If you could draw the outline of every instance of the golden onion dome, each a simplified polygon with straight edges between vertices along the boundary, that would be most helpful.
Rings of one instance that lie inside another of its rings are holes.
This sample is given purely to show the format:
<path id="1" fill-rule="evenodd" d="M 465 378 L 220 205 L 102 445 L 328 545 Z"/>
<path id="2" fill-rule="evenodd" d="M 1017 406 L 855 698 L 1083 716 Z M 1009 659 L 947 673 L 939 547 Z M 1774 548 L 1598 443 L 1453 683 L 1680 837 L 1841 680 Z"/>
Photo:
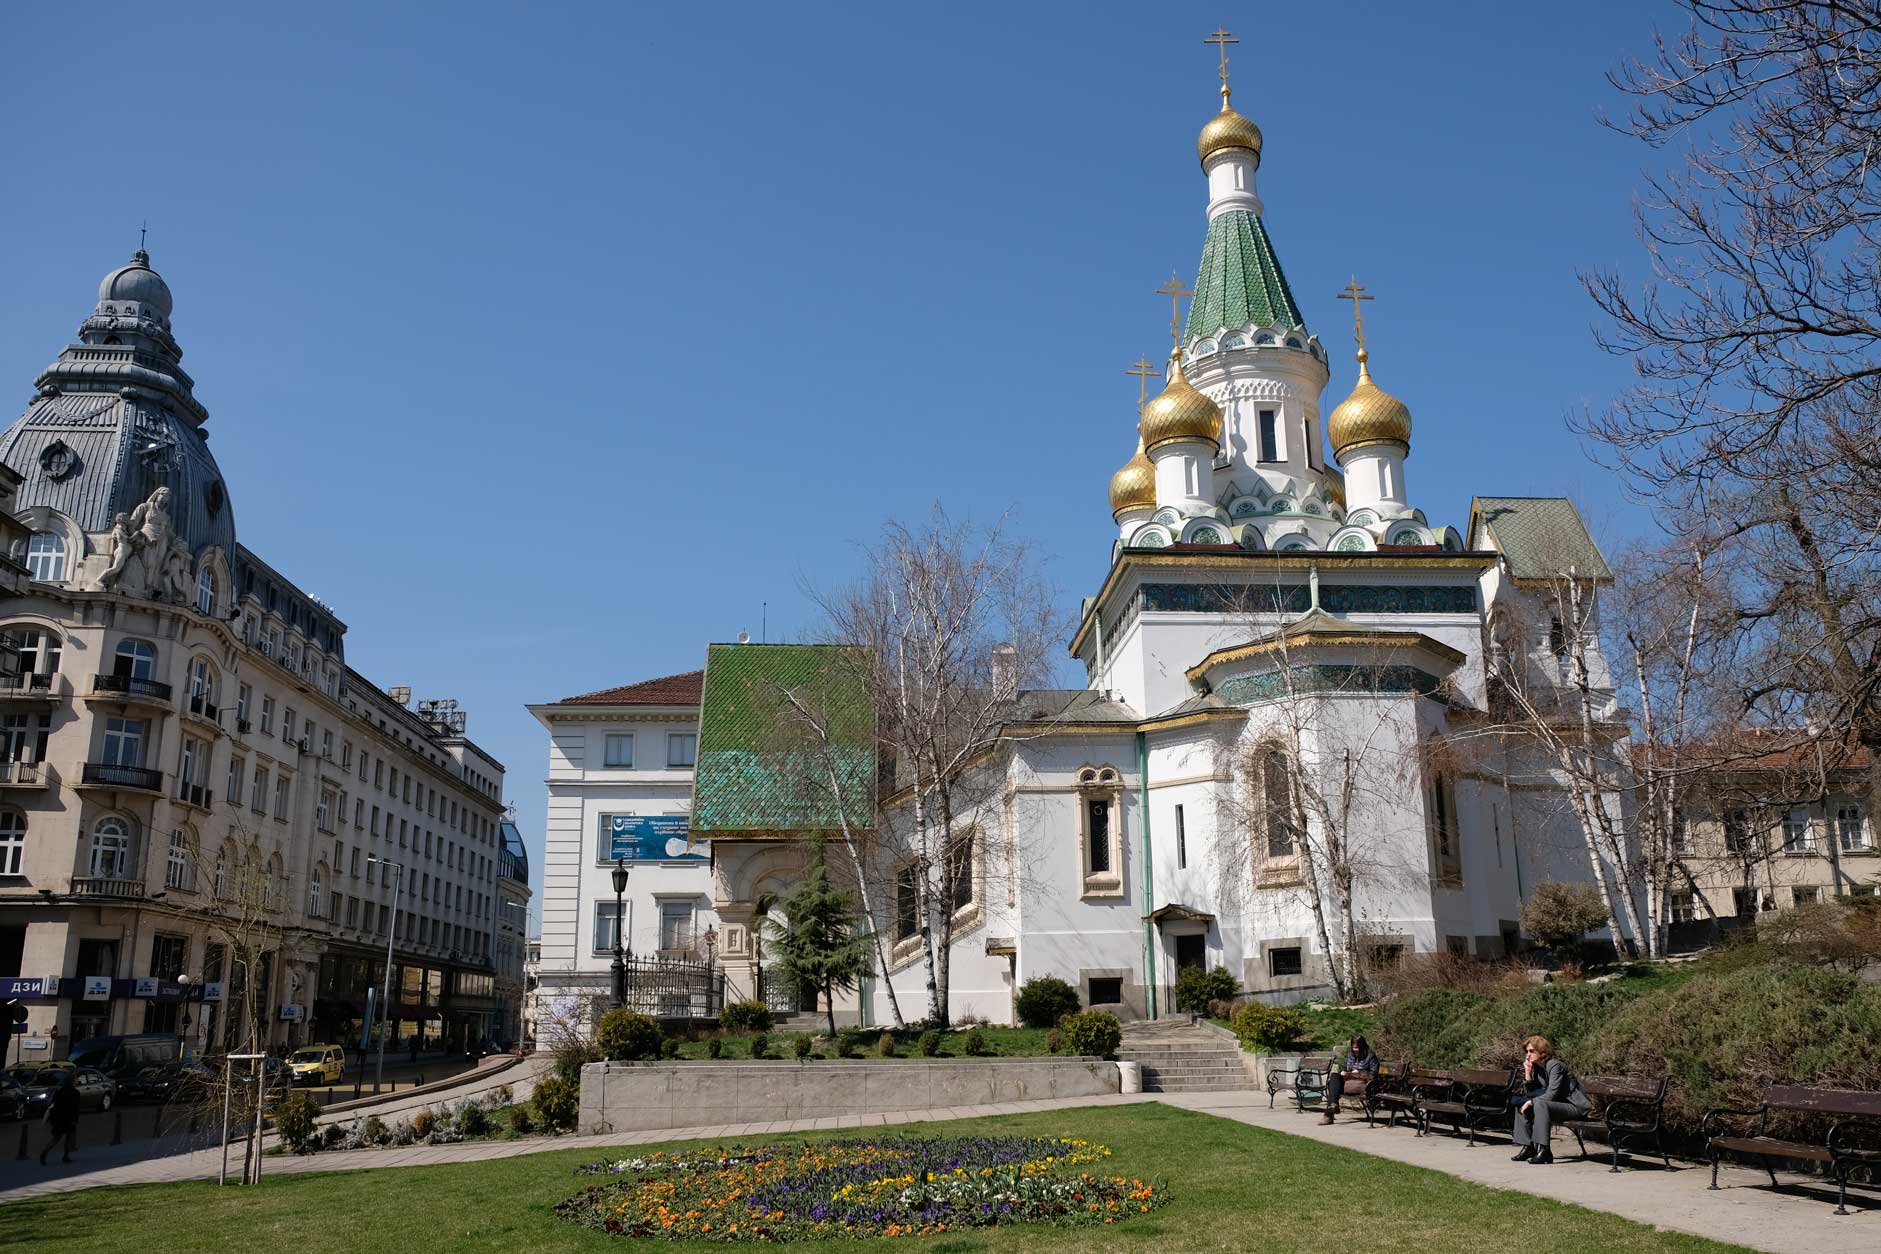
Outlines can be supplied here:
<path id="1" fill-rule="evenodd" d="M 1163 445 L 1179 441 L 1203 441 L 1219 449 L 1223 423 L 1221 411 L 1209 398 L 1188 384 L 1181 368 L 1181 358 L 1179 349 L 1168 368 L 1166 385 L 1161 392 L 1144 406 L 1139 426 L 1143 447 L 1151 452 Z"/>
<path id="2" fill-rule="evenodd" d="M 1371 379 L 1367 367 L 1368 354 L 1362 349 L 1357 353 L 1360 367 L 1358 381 L 1350 395 L 1332 412 L 1327 425 L 1327 432 L 1336 457 L 1343 463 L 1347 451 L 1362 445 L 1383 442 L 1393 442 L 1408 447 L 1412 428 L 1411 413 L 1405 404 L 1376 386 Z"/>
<path id="3" fill-rule="evenodd" d="M 1328 466 L 1324 473 L 1324 496 L 1330 502 L 1344 508 L 1346 504 L 1346 483 L 1342 470 Z"/>
<path id="4" fill-rule="evenodd" d="M 1242 149 L 1251 151 L 1257 169 L 1261 158 L 1263 139 L 1260 129 L 1249 119 L 1232 108 L 1224 89 L 1222 110 L 1202 128 L 1197 143 L 1198 159 L 1205 166 L 1214 153 L 1229 149 Z"/>
<path id="5" fill-rule="evenodd" d="M 1114 518 L 1128 511 L 1142 509 L 1154 510 L 1156 503 L 1154 467 L 1145 452 L 1143 443 L 1140 438 L 1135 453 L 1129 461 L 1114 474 L 1110 482 L 1109 496 Z"/>

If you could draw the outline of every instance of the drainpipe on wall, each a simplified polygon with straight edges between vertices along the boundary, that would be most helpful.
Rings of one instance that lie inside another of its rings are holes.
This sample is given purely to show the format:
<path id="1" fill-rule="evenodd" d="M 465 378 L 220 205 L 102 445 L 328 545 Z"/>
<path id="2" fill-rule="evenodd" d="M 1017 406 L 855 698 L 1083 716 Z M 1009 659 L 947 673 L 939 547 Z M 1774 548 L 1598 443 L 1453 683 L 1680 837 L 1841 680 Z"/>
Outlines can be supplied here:
<path id="1" fill-rule="evenodd" d="M 1150 917 L 1154 910 L 1146 740 L 1145 732 L 1136 732 L 1137 766 L 1139 775 L 1142 883 L 1143 887 L 1144 969 L 1148 1015 L 1152 1020 L 1157 1017 L 1154 951 L 1154 925 Z"/>

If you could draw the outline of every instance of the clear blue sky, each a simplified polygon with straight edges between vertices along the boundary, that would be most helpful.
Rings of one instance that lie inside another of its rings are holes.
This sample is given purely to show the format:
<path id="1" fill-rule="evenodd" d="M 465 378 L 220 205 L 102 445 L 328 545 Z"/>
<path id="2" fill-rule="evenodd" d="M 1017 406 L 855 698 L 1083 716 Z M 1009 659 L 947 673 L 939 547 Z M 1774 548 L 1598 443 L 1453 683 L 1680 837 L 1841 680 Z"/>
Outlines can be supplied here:
<path id="1" fill-rule="evenodd" d="M 1134 447 L 1135 357 L 1165 352 L 1168 304 L 1152 290 L 1175 268 L 1193 281 L 1206 194 L 1192 140 L 1217 105 L 1214 54 L 1201 40 L 1220 21 L 1234 31 L 1235 104 L 1265 130 L 1265 216 L 1297 298 L 1338 362 L 1326 405 L 1351 387 L 1349 307 L 1333 297 L 1353 271 L 1378 297 L 1367 313 L 1377 379 L 1415 412 L 1410 494 L 1435 523 L 1463 524 L 1471 494 L 1572 495 L 1609 547 L 1647 526 L 1563 425 L 1625 384 L 1625 365 L 1597 352 L 1577 267 L 1641 268 L 1629 207 L 1642 172 L 1665 160 L 1596 124 L 1614 98 L 1602 74 L 1672 15 L 1662 3 L 1255 6 L 1215 5 L 553 5 L 9 6 L 1 18 L 0 372 L 19 408 L 149 220 L 151 255 L 176 294 L 175 320 L 245 543 L 342 614 L 351 664 L 378 682 L 464 702 L 472 736 L 502 760 L 539 869 L 547 740 L 523 704 L 700 666 L 705 642 L 758 631 L 765 600 L 772 640 L 815 626 L 799 585 L 840 582 L 884 518 L 921 516 L 934 502 L 982 519 L 1012 507 L 1068 599 L 1092 591 L 1109 561 L 1108 477 Z"/>

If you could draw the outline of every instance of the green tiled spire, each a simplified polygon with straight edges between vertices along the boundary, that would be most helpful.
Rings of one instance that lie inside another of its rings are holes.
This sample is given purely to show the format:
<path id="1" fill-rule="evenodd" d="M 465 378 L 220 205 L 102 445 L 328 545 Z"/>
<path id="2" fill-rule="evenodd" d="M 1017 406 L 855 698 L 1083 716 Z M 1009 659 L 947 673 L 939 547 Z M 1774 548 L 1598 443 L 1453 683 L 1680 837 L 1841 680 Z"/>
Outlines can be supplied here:
<path id="1" fill-rule="evenodd" d="M 1258 216 L 1244 209 L 1221 213 L 1209 223 L 1195 295 L 1190 305 L 1186 334 L 1190 340 L 1213 333 L 1224 326 L 1277 325 L 1288 329 L 1303 328 L 1303 318 L 1283 274 L 1269 238 Z"/>

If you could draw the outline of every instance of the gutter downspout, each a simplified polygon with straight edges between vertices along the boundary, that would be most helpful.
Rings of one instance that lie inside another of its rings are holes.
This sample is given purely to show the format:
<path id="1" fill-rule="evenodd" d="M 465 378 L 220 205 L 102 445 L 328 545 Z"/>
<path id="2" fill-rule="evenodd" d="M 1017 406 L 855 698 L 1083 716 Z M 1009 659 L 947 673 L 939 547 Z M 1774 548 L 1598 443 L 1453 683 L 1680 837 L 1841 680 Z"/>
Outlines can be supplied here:
<path id="1" fill-rule="evenodd" d="M 1145 733 L 1140 730 L 1136 732 L 1137 766 L 1139 777 L 1142 881 L 1143 889 L 1144 968 L 1148 1015 L 1151 1020 L 1158 1018 L 1154 955 L 1154 924 L 1151 919 L 1154 908 L 1146 739 Z"/>

